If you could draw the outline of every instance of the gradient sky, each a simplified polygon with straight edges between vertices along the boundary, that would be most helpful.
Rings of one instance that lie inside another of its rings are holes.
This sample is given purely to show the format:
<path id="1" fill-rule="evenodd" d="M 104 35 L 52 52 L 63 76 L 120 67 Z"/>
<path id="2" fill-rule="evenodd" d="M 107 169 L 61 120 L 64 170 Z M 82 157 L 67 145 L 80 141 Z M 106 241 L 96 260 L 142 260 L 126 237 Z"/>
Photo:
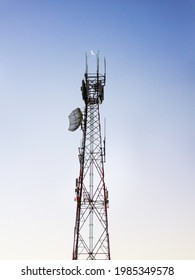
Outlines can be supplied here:
<path id="1" fill-rule="evenodd" d="M 76 206 L 74 199 L 75 178 L 79 175 L 78 148 L 82 134 L 80 129 L 73 133 L 68 131 L 68 116 L 73 109 L 84 106 L 81 95 L 80 88 L 85 68 L 85 52 L 100 50 L 100 58 L 107 57 L 107 84 L 105 88 L 105 100 L 101 106 L 101 116 L 107 118 L 107 160 L 105 168 L 105 178 L 110 197 L 109 226 L 111 249 L 111 258 L 116 259 L 195 259 L 195 84 L 195 0 L 99 0 L 95 1 L 89 0 L 0 0 L 0 173 L 0 259 L 71 259 Z M 89 66 L 93 64 L 92 57 L 89 57 Z"/>

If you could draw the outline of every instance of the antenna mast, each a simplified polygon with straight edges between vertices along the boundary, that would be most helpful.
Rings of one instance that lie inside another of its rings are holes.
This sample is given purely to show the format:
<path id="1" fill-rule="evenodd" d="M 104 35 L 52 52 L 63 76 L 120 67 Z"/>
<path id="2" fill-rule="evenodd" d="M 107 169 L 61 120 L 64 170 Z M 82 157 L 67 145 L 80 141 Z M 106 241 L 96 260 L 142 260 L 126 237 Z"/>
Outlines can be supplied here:
<path id="1" fill-rule="evenodd" d="M 80 167 L 79 176 L 76 180 L 75 195 L 76 193 L 76 218 L 74 232 L 73 252 L 72 259 L 75 260 L 110 260 L 110 248 L 108 228 L 108 218 L 107 211 L 109 203 L 108 196 L 108 192 L 105 184 L 104 175 L 105 143 L 105 141 L 102 142 L 99 105 L 104 101 L 104 89 L 106 78 L 106 63 L 104 58 L 104 73 L 103 75 L 99 73 L 99 51 L 96 56 L 97 62 L 97 72 L 93 74 L 88 73 L 88 58 L 86 53 L 86 70 L 81 88 L 83 99 L 85 103 L 85 109 L 82 118 L 82 143 L 79 149 L 79 159 Z"/>

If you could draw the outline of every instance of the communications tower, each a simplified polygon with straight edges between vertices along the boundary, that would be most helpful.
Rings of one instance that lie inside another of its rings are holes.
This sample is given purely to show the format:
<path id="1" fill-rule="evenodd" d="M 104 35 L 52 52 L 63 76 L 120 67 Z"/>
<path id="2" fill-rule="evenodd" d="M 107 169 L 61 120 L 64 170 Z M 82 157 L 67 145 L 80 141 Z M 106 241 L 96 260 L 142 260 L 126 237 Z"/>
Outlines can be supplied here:
<path id="1" fill-rule="evenodd" d="M 105 151 L 105 138 L 102 140 L 99 108 L 104 99 L 104 88 L 106 81 L 106 61 L 104 57 L 104 74 L 99 74 L 99 53 L 97 53 L 96 58 L 97 68 L 95 73 L 88 73 L 88 58 L 86 54 L 86 70 L 82 82 L 81 91 L 85 106 L 84 110 L 82 111 L 78 108 L 73 111 L 69 116 L 70 125 L 68 130 L 73 131 L 80 127 L 82 131 L 82 141 L 78 156 L 79 158 L 80 169 L 79 176 L 76 180 L 75 192 L 76 210 L 76 217 L 74 231 L 73 251 L 72 258 L 74 260 L 110 260 L 110 248 L 108 228 L 108 217 L 107 212 L 109 203 L 108 196 L 108 192 L 105 184 L 104 175 Z M 90 53 L 94 56 L 94 52 Z"/>

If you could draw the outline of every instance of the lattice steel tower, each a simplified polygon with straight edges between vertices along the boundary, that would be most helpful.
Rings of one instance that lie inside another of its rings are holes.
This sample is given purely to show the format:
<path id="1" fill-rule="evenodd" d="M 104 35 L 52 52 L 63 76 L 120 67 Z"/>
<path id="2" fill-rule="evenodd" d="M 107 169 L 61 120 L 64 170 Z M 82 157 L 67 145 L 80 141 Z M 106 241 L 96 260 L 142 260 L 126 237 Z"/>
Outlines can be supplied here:
<path id="1" fill-rule="evenodd" d="M 79 176 L 76 180 L 76 186 L 75 191 L 76 195 L 75 199 L 77 204 L 76 209 L 76 218 L 74 232 L 73 252 L 72 259 L 75 260 L 79 259 L 84 260 L 110 260 L 110 248 L 108 228 L 108 219 L 107 212 L 109 200 L 108 199 L 108 192 L 105 184 L 104 175 L 105 149 L 105 137 L 102 142 L 99 105 L 104 101 L 104 88 L 106 80 L 106 62 L 104 58 L 104 74 L 99 74 L 99 54 L 96 55 L 97 65 L 96 73 L 88 73 L 88 60 L 86 54 L 86 70 L 81 88 L 82 93 L 82 97 L 85 103 L 85 107 L 83 112 L 78 108 L 71 113 L 69 117 L 70 123 L 69 130 L 74 131 L 80 126 L 83 134 L 81 146 L 79 149 L 79 156 L 80 169 Z"/>

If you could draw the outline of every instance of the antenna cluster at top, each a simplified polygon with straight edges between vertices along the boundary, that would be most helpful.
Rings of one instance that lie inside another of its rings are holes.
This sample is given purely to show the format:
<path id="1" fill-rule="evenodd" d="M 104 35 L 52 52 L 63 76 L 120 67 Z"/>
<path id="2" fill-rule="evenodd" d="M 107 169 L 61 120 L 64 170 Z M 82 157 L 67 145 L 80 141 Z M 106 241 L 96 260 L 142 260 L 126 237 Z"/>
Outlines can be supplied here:
<path id="1" fill-rule="evenodd" d="M 89 55 L 86 52 L 86 70 L 82 84 L 81 86 L 82 96 L 86 106 L 89 104 L 93 105 L 102 103 L 104 99 L 104 88 L 106 81 L 106 60 L 104 57 L 104 74 L 100 74 L 99 71 L 99 52 L 98 50 L 96 54 L 92 49 Z M 83 114 L 80 108 L 75 108 L 77 109 L 73 110 L 69 116 L 69 129 L 70 131 L 74 131 L 78 129 L 82 124 L 83 116 Z M 96 73 L 88 73 L 88 60 L 89 56 L 96 58 Z"/>
<path id="2" fill-rule="evenodd" d="M 95 58 L 96 58 L 96 74 L 99 75 L 99 51 L 95 52 L 92 49 L 89 54 L 87 52 L 86 55 L 86 69 L 85 74 L 87 75 L 89 74 L 89 70 L 88 61 L 90 57 Z M 104 75 L 106 78 L 106 60 L 104 56 Z"/>

